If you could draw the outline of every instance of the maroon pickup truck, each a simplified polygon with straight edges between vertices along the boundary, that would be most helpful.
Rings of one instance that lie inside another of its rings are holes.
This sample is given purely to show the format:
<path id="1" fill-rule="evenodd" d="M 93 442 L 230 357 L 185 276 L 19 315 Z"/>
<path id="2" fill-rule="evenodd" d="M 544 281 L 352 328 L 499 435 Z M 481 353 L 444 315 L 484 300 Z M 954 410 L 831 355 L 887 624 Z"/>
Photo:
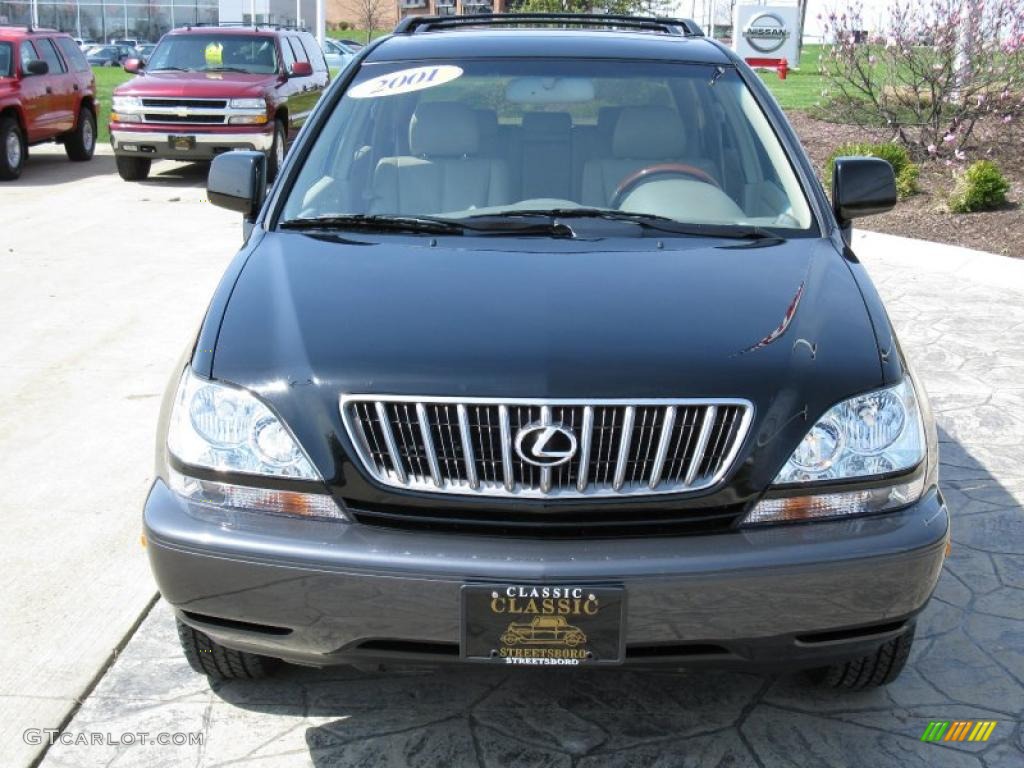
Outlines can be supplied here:
<path id="1" fill-rule="evenodd" d="M 288 143 L 300 128 L 329 81 L 329 72 L 320 46 L 309 32 L 263 27 L 192 27 L 173 30 L 163 37 L 146 65 L 136 58 L 125 62 L 125 69 L 138 75 L 114 91 L 110 127 L 111 141 L 121 178 L 130 181 L 146 179 L 153 159 L 204 161 L 231 149 L 256 149 L 268 154 L 268 177 L 273 178 L 282 163 Z"/>
<path id="2" fill-rule="evenodd" d="M 70 36 L 56 31 L 0 26 L 0 180 L 13 180 L 20 176 L 28 154 L 28 146 L 50 141 L 62 142 L 70 160 L 87 161 L 93 157 L 96 134 L 96 90 L 92 70 Z"/>

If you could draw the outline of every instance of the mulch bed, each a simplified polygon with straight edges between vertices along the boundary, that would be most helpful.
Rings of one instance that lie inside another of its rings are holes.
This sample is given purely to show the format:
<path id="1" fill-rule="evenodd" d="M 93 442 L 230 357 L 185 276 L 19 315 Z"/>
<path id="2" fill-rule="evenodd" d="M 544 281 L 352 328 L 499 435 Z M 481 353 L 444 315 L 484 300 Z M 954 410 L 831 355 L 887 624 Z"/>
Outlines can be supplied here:
<path id="1" fill-rule="evenodd" d="M 983 125 L 976 128 L 977 142 L 966 148 L 967 160 L 951 168 L 942 161 L 925 160 L 920 165 L 919 186 L 923 191 L 899 203 L 892 212 L 868 218 L 856 224 L 857 228 L 958 245 L 1024 259 L 1024 209 L 1017 203 L 1024 200 L 1024 144 L 1019 137 L 1000 138 Z M 954 184 L 954 170 L 984 157 L 997 163 L 1011 185 L 1008 205 L 1000 210 L 967 214 L 953 214 L 943 210 L 946 199 Z M 792 111 L 787 115 L 819 173 L 827 157 L 837 145 L 850 141 L 885 140 L 886 136 L 868 137 L 862 127 L 837 124 L 815 119 L 805 112 Z"/>

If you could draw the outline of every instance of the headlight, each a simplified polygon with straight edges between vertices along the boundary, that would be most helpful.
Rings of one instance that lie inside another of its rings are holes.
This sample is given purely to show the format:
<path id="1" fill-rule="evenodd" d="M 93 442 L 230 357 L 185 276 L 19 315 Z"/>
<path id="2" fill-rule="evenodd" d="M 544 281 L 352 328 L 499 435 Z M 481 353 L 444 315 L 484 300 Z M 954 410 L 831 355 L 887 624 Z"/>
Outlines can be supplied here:
<path id="1" fill-rule="evenodd" d="M 907 375 L 899 385 L 854 397 L 835 405 L 813 425 L 775 479 L 773 485 L 791 487 L 770 492 L 748 515 L 743 523 L 750 524 L 841 517 L 893 509 L 916 501 L 924 491 L 924 475 L 889 482 L 880 477 L 909 472 L 925 459 L 926 445 L 921 413 L 912 381 Z M 880 476 L 878 486 L 848 490 L 836 487 L 817 494 L 800 489 L 798 484 L 867 479 Z"/>
<path id="2" fill-rule="evenodd" d="M 810 430 L 774 480 L 774 485 L 829 480 L 840 480 L 905 471 L 914 467 L 924 458 L 925 444 L 924 432 L 916 396 L 908 376 L 898 385 L 851 398 L 831 408 Z"/>
<path id="3" fill-rule="evenodd" d="M 236 387 L 201 379 L 188 368 L 183 375 L 176 394 L 168 428 L 167 445 L 171 453 L 183 463 L 216 470 L 320 481 L 320 476 L 289 430 L 267 406 L 246 390 Z"/>
<path id="4" fill-rule="evenodd" d="M 140 97 L 126 96 L 114 96 L 112 100 L 112 112 L 128 113 L 137 111 L 143 106 Z"/>
<path id="5" fill-rule="evenodd" d="M 230 99 L 229 106 L 234 109 L 266 109 L 266 101 L 261 98 L 238 98 L 236 99 Z"/>

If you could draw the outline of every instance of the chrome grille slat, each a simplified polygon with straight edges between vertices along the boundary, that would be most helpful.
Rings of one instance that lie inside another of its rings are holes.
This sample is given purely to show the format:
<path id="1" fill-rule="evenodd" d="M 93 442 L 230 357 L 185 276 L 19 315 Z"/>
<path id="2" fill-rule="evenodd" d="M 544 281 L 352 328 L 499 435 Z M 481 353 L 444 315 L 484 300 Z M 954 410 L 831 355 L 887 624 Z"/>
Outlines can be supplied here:
<path id="1" fill-rule="evenodd" d="M 752 422 L 753 406 L 745 400 L 517 400 L 511 399 L 344 395 L 341 400 L 342 417 L 363 466 L 373 479 L 384 485 L 426 492 L 532 498 L 560 498 L 688 493 L 717 485 L 732 467 Z M 524 460 L 514 446 L 520 429 L 540 424 L 559 426 L 576 438 L 576 453 L 564 462 L 543 468 Z"/>

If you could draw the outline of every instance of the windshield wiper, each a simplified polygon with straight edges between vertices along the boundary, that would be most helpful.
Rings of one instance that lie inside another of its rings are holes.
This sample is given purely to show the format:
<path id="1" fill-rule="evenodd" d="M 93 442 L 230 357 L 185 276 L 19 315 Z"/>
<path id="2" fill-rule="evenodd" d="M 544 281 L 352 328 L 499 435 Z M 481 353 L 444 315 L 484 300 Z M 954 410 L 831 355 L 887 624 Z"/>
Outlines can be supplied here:
<path id="1" fill-rule="evenodd" d="M 290 219 L 280 223 L 281 229 L 306 230 L 339 230 L 390 231 L 435 234 L 465 234 L 466 230 L 476 233 L 527 235 L 572 236 L 570 228 L 552 223 L 549 218 L 539 221 L 523 222 L 501 217 L 483 216 L 460 220 L 429 216 L 406 216 L 390 214 L 334 214 L 328 215 Z"/>
<path id="2" fill-rule="evenodd" d="M 243 68 L 230 66 L 219 66 L 215 67 L 206 67 L 199 71 L 208 72 L 232 72 L 250 74 L 252 73 L 248 70 Z"/>
<path id="3" fill-rule="evenodd" d="M 656 214 L 636 213 L 603 208 L 580 207 L 542 210 L 516 210 L 494 214 L 486 214 L 490 218 L 546 217 L 553 221 L 575 218 L 594 218 L 611 221 L 623 221 L 637 224 L 645 228 L 666 233 L 717 238 L 751 240 L 785 240 L 781 237 L 756 225 L 739 224 L 733 225 L 687 223 Z"/>
<path id="4" fill-rule="evenodd" d="M 193 69 L 184 67 L 174 66 L 162 66 L 164 67 L 151 68 L 146 71 L 150 72 L 173 71 L 187 72 L 194 71 Z"/>

